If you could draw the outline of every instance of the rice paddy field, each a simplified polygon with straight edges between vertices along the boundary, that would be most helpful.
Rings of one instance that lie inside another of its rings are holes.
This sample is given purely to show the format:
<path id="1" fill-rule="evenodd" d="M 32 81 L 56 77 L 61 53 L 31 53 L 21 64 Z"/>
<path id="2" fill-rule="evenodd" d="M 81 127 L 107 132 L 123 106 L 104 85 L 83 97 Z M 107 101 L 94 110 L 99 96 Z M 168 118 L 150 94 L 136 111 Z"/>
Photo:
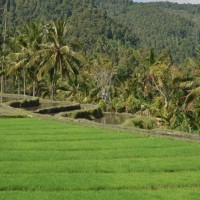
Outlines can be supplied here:
<path id="1" fill-rule="evenodd" d="M 33 119 L 0 119 L 0 199 L 3 200 L 67 200 L 102 200 L 169 199 L 193 200 L 200 199 L 200 142 L 160 137 L 156 137 L 139 134 L 132 134 L 97 128 L 91 128 L 47 120 Z"/>

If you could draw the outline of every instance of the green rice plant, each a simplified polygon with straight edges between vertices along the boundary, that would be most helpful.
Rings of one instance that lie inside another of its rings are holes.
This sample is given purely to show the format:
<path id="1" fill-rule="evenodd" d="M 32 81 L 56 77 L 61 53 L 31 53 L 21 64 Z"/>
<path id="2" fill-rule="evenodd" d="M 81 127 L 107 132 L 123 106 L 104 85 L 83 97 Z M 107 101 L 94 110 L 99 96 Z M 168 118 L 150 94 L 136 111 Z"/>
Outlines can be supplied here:
<path id="1" fill-rule="evenodd" d="M 200 146 L 199 142 L 157 137 L 139 134 L 132 134 L 102 129 L 103 128 L 86 127 L 47 120 L 43 120 L 32 118 L 24 118 L 22 119 L 0 119 L 0 199 L 13 200 L 23 200 L 27 199 L 32 200 L 39 199 L 43 200 L 78 199 L 103 199 L 107 200 L 114 199 L 121 199 L 125 200 L 134 199 L 199 199 L 200 193 Z"/>

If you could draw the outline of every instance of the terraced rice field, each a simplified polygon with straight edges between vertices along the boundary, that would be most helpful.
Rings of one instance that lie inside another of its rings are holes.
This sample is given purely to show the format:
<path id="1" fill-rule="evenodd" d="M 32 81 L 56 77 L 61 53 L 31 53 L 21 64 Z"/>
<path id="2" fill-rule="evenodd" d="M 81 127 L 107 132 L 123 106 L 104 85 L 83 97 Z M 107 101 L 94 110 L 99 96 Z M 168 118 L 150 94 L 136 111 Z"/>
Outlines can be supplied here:
<path id="1" fill-rule="evenodd" d="M 0 119 L 0 199 L 9 200 L 44 200 L 53 200 L 62 199 L 79 200 L 83 199 L 88 200 L 117 200 L 150 199 L 200 199 L 200 144 L 197 142 L 186 141 L 175 139 L 164 138 L 145 136 L 138 134 L 118 133 L 98 128 L 89 128 L 52 121 L 33 119 Z"/>

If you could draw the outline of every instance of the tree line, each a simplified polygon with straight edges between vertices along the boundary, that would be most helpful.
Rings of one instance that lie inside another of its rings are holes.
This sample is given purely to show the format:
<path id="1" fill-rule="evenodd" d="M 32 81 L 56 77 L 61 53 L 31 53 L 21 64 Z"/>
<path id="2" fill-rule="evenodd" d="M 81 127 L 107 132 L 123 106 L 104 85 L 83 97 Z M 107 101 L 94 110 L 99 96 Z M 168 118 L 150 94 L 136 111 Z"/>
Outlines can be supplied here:
<path id="1" fill-rule="evenodd" d="M 188 59 L 183 69 L 175 64 L 169 51 L 164 51 L 156 56 L 153 49 L 147 50 L 134 50 L 133 48 L 124 46 L 118 42 L 104 37 L 99 37 L 93 54 L 85 54 L 79 42 L 74 40 L 71 42 L 67 40 L 68 28 L 67 22 L 57 21 L 51 21 L 45 24 L 33 22 L 26 24 L 17 31 L 14 37 L 10 37 L 7 39 L 5 55 L 1 54 L 1 65 L 5 67 L 0 71 L 3 78 L 3 92 L 12 93 L 25 94 L 58 100 L 66 100 L 77 101 L 81 103 L 99 103 L 106 111 L 123 111 L 148 116 L 153 116 L 162 119 L 165 126 L 175 129 L 187 131 L 199 131 L 200 107 L 200 52 L 197 51 L 198 59 Z"/>

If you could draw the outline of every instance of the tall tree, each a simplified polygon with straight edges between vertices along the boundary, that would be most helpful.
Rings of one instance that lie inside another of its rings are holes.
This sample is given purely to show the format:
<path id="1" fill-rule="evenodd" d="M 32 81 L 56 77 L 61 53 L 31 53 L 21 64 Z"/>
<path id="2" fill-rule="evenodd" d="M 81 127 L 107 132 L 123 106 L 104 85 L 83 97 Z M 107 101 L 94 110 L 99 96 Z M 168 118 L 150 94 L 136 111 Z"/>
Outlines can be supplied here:
<path id="1" fill-rule="evenodd" d="M 7 0 L 6 0 L 4 4 L 3 18 L 4 20 L 3 19 L 4 24 L 3 33 L 3 40 L 2 55 L 1 70 L 2 72 L 4 71 L 4 67 L 5 53 L 5 46 L 6 48 L 5 44 L 6 40 L 7 26 Z M 3 97 L 4 87 L 3 83 L 4 85 L 4 77 L 3 72 L 1 75 L 1 102 L 3 102 Z"/>
<path id="2" fill-rule="evenodd" d="M 42 27 L 40 23 L 32 22 L 25 25 L 23 30 L 24 36 L 26 43 L 27 48 L 29 53 L 29 57 L 28 61 L 26 65 L 28 71 L 29 76 L 33 82 L 32 85 L 32 94 L 34 98 L 36 94 L 37 80 L 37 74 L 38 74 L 41 62 L 41 58 L 40 57 L 37 53 L 40 49 L 40 45 L 42 44 L 43 35 L 43 31 Z"/>
<path id="3" fill-rule="evenodd" d="M 77 77 L 79 73 L 79 67 L 81 66 L 81 62 L 82 56 L 75 50 L 79 49 L 79 45 L 75 43 L 67 44 L 66 39 L 67 33 L 68 31 L 66 22 L 57 21 L 57 22 L 52 21 L 51 23 L 46 26 L 46 32 L 47 38 L 46 43 L 41 45 L 42 49 L 38 52 L 44 60 L 42 64 L 42 67 L 39 74 L 40 79 L 41 79 L 44 72 L 48 72 L 50 76 L 51 86 L 51 99 L 54 99 L 56 86 L 56 83 L 58 79 L 58 72 L 62 78 L 63 77 L 66 76 L 70 82 L 73 82 L 76 86 L 77 84 Z"/>
<path id="4" fill-rule="evenodd" d="M 197 103 L 200 99 L 200 50 L 197 50 L 197 59 L 189 59 L 189 65 L 193 66 L 192 67 L 192 70 L 189 76 L 190 76 L 190 79 L 185 83 L 189 84 L 189 91 L 186 98 L 185 103 L 185 108 L 187 109 L 191 109 L 189 108 L 195 107 L 196 101 Z"/>
<path id="5" fill-rule="evenodd" d="M 30 58 L 29 55 L 30 57 L 29 49 L 27 48 L 27 44 L 24 39 L 23 34 L 20 34 L 20 33 L 15 37 L 11 38 L 11 45 L 13 52 L 10 52 L 7 57 L 8 63 L 9 61 L 8 67 L 6 70 L 6 74 L 9 75 L 11 75 L 16 72 L 17 73 L 18 85 L 18 93 L 20 93 L 20 88 L 19 90 L 20 84 L 20 80 L 18 76 L 21 74 L 23 74 L 23 92 L 25 97 L 26 91 L 26 65 L 28 62 Z"/>
<path id="6" fill-rule="evenodd" d="M 112 63 L 108 58 L 102 57 L 101 58 L 94 60 L 91 63 L 91 73 L 94 78 L 95 78 L 97 86 L 97 89 L 98 87 L 100 92 L 100 96 L 105 102 L 109 102 L 108 101 L 111 96 L 111 88 L 114 84 L 116 72 L 116 67 L 114 67 Z"/>

